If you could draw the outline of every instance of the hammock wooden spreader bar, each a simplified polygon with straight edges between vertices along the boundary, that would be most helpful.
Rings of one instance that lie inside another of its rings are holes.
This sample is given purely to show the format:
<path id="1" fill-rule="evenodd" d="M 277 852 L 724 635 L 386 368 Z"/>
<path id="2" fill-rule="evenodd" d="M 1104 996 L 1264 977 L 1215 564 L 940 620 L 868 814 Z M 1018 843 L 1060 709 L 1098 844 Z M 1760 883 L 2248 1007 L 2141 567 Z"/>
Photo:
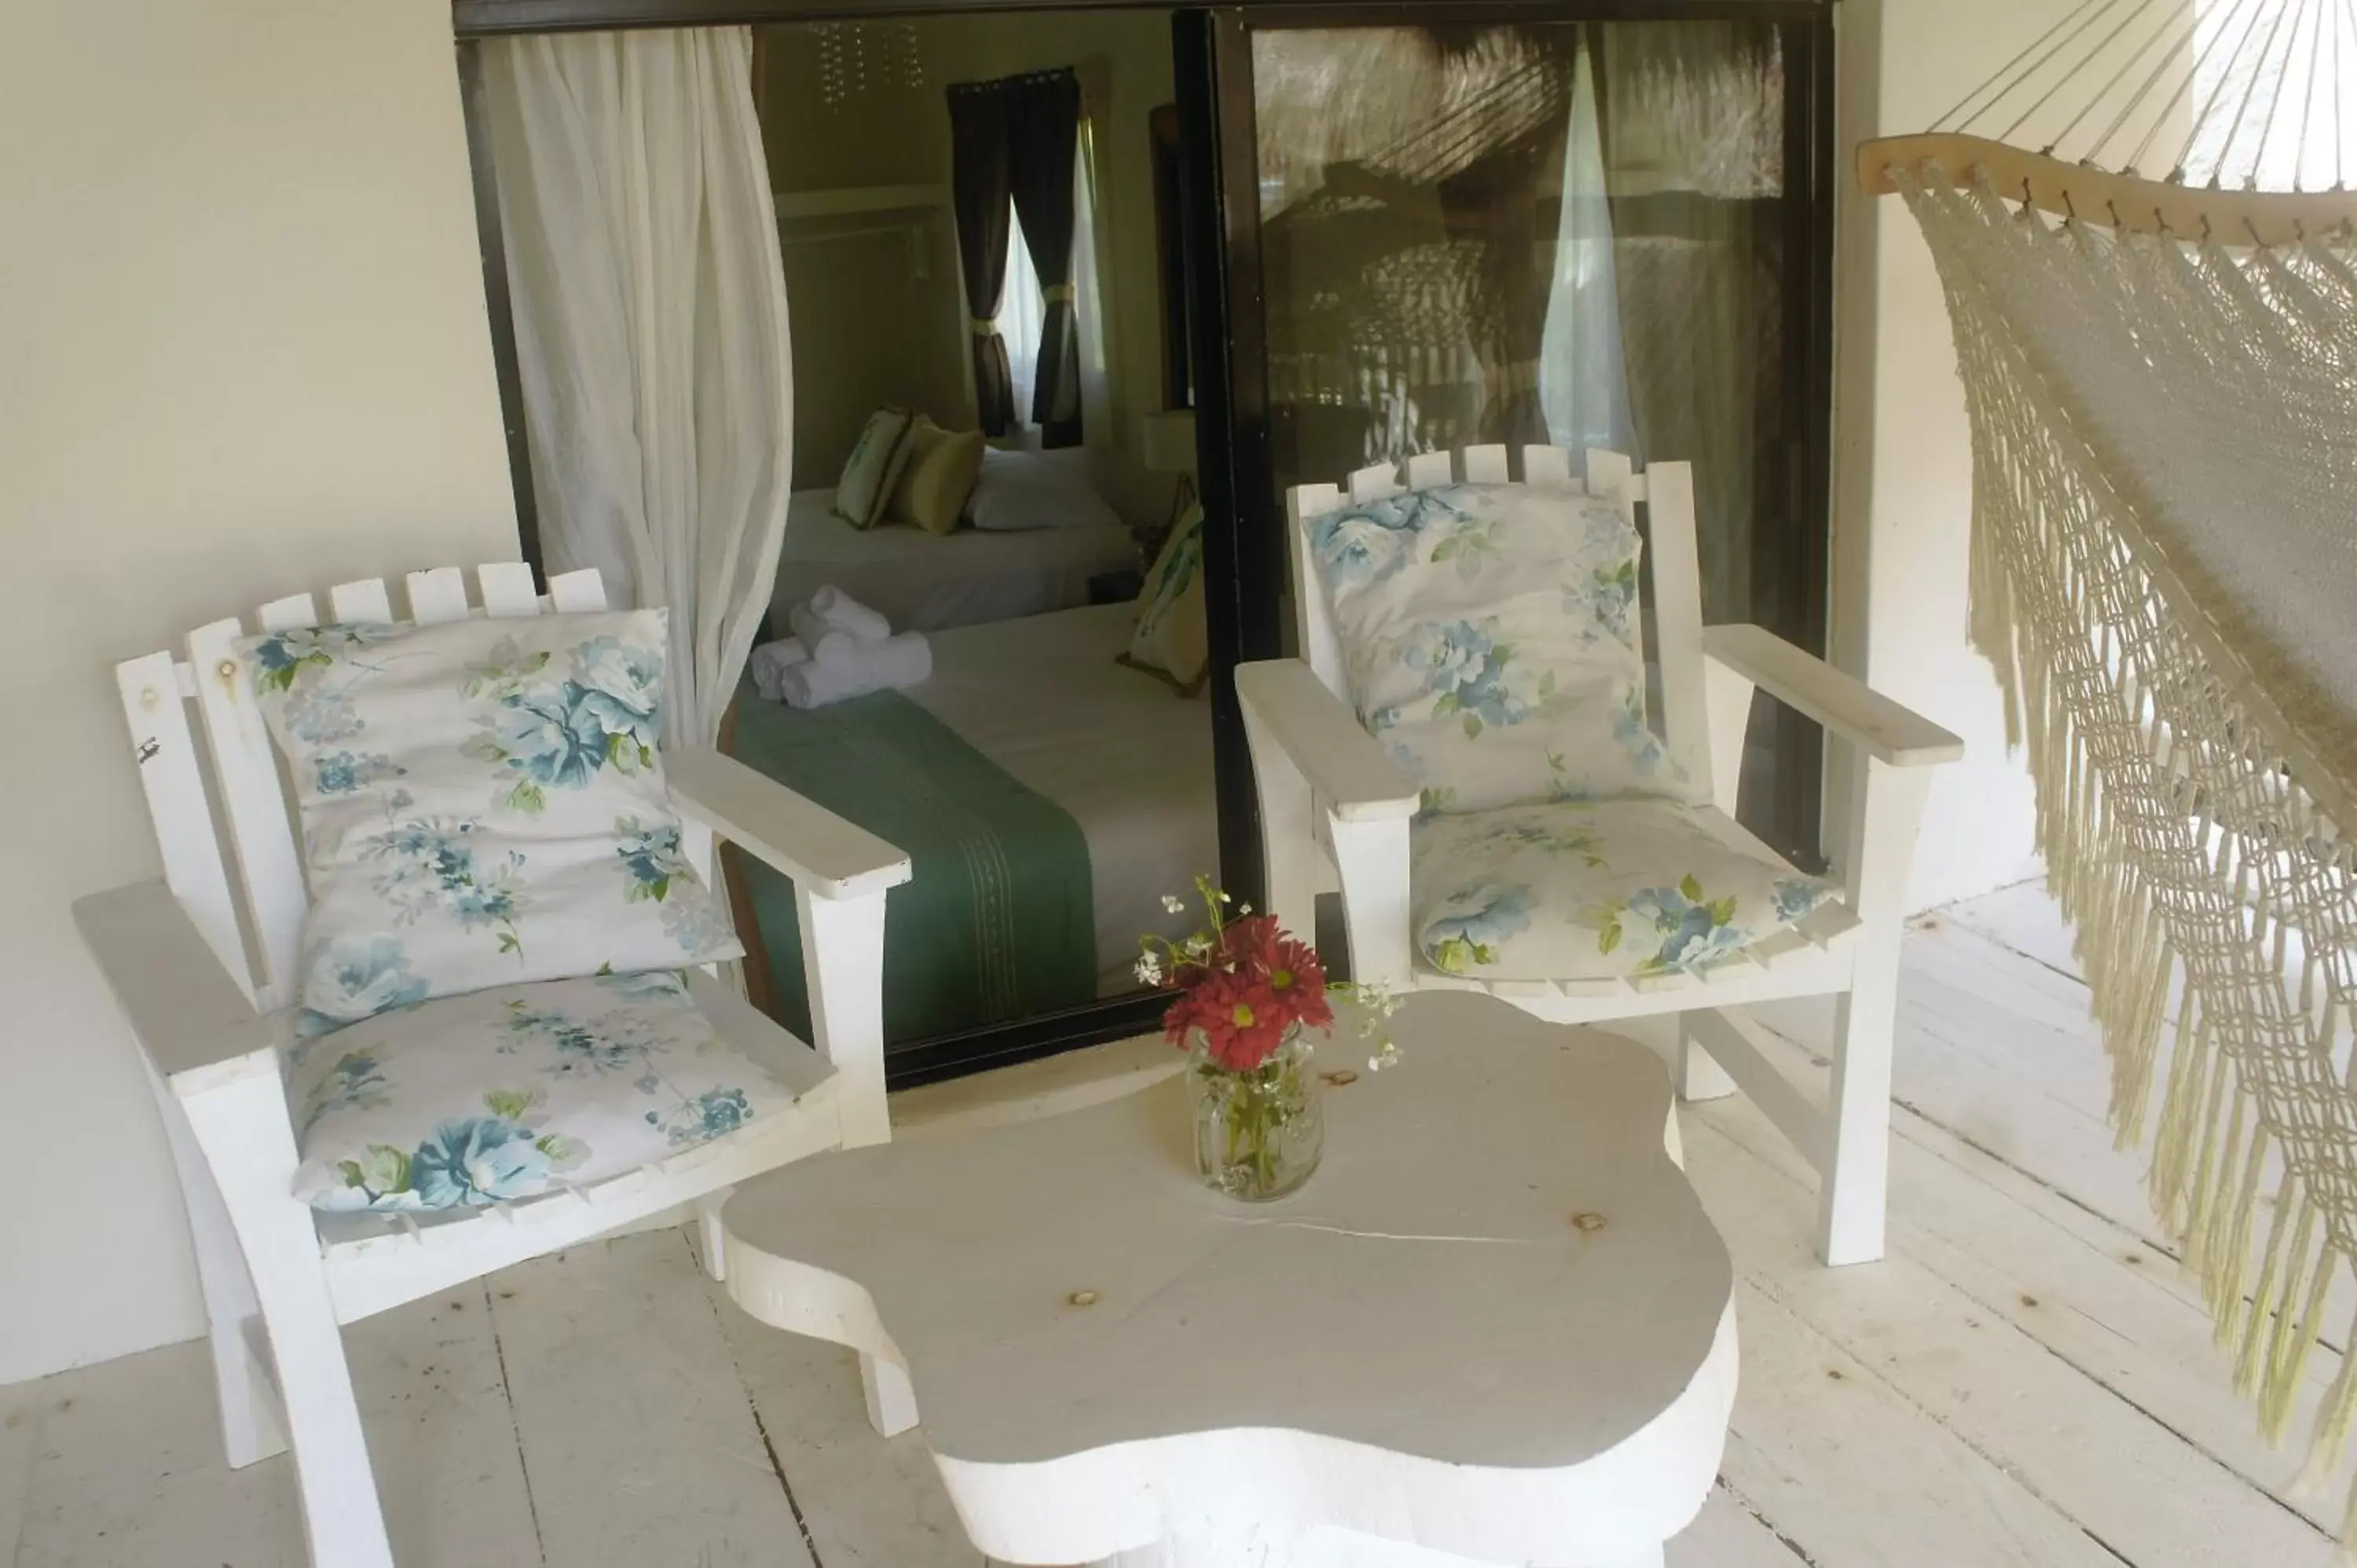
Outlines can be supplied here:
<path id="1" fill-rule="evenodd" d="M 1857 149 L 1856 172 L 1858 189 L 1868 197 L 1899 194 L 1898 171 L 1943 170 L 1961 187 L 1985 179 L 2005 197 L 2058 218 L 2104 224 L 2119 231 L 2172 235 L 2190 240 L 2217 238 L 2234 245 L 2287 246 L 2349 229 L 2357 198 L 2345 191 L 2310 192 L 2238 190 L 2167 184 L 2061 159 L 1971 134 L 1933 133 L 1865 141 Z"/>

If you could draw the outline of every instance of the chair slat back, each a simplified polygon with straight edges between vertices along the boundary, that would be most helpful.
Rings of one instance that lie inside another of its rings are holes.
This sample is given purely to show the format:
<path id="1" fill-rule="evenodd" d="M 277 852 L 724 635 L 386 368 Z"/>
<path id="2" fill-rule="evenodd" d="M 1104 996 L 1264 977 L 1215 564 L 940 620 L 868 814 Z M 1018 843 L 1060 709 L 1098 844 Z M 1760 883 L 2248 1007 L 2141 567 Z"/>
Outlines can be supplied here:
<path id="1" fill-rule="evenodd" d="M 1512 478 L 1508 448 L 1493 445 L 1413 456 L 1401 470 L 1389 466 L 1361 469 L 1344 485 L 1297 485 L 1286 493 L 1298 648 L 1323 684 L 1346 702 L 1350 699 L 1344 659 L 1322 580 L 1309 549 L 1309 521 L 1346 506 L 1411 489 L 1434 488 L 1456 478 L 1467 483 L 1519 483 L 1612 497 L 1632 526 L 1643 526 L 1649 543 L 1643 567 L 1653 587 L 1650 615 L 1662 682 L 1662 727 L 1666 748 L 1706 799 L 1714 795 L 1706 702 L 1699 570 L 1691 465 L 1660 461 L 1640 474 L 1626 456 L 1597 449 L 1585 454 L 1585 482 L 1575 474 L 1571 453 L 1560 447 L 1535 445 L 1521 448 L 1523 478 Z"/>
<path id="2" fill-rule="evenodd" d="M 185 664 L 160 651 L 117 665 L 118 682 L 168 884 L 225 967 L 259 1007 L 287 1005 L 298 988 L 299 944 L 307 899 L 293 799 L 261 712 L 231 651 L 247 628 L 231 617 L 189 633 Z M 412 620 L 430 626 L 470 615 L 465 574 L 456 567 L 408 575 L 405 585 Z M 533 590 L 530 567 L 511 562 L 478 568 L 484 615 L 518 618 L 539 614 L 545 602 Z M 395 618 L 386 583 L 371 579 L 339 585 L 327 595 L 331 617 L 342 622 L 390 622 Z M 321 624 L 315 597 L 306 593 L 274 600 L 257 608 L 253 625 L 264 630 L 289 630 Z M 550 603 L 563 612 L 605 609 L 603 584 L 593 569 L 554 579 Z M 182 704 L 192 698 L 202 722 L 210 779 Z M 216 811 L 228 830 L 226 844 L 215 829 Z"/>
<path id="3" fill-rule="evenodd" d="M 255 1000 L 254 977 L 202 780 L 200 761 L 180 679 L 188 667 L 176 664 L 169 652 L 161 650 L 116 666 L 117 687 L 127 716 L 142 788 L 156 827 L 166 881 L 222 965 L 252 1001 Z"/>

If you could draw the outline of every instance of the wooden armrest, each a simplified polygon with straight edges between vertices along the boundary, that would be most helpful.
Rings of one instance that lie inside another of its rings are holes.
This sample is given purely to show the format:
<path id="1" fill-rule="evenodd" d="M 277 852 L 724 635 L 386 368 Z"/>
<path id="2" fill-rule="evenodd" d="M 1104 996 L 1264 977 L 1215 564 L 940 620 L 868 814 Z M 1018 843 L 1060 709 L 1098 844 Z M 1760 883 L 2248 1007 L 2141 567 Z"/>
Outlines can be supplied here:
<path id="1" fill-rule="evenodd" d="M 1706 654 L 1799 712 L 1857 744 L 1879 761 L 1902 768 L 1943 764 L 1960 759 L 1964 750 L 1961 738 L 1757 625 L 1738 624 L 1706 628 L 1703 635 Z"/>
<path id="2" fill-rule="evenodd" d="M 1355 822 L 1394 820 L 1413 816 L 1420 806 L 1420 790 L 1382 745 L 1367 732 L 1351 708 L 1326 688 L 1308 664 L 1297 659 L 1242 664 L 1234 673 L 1239 700 L 1301 773 L 1314 792 L 1339 819 Z"/>
<path id="3" fill-rule="evenodd" d="M 280 1071 L 276 1048 L 281 1028 L 256 1010 L 221 962 L 165 882 L 158 878 L 81 898 L 73 906 L 74 921 L 150 1060 L 176 1094 L 185 1099 L 228 1083 Z"/>
<path id="4" fill-rule="evenodd" d="M 913 874 L 909 859 L 895 846 L 716 749 L 697 748 L 666 756 L 664 765 L 673 802 L 682 814 L 710 827 L 717 835 L 753 854 L 816 897 L 841 900 L 883 890 L 908 882 Z"/>

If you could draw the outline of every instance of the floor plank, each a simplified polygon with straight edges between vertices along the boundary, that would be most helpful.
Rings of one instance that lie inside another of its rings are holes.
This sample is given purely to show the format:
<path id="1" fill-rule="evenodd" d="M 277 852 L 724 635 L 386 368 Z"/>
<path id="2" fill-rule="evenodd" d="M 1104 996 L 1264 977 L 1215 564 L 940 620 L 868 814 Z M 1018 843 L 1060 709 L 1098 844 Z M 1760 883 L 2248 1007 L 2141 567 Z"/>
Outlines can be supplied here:
<path id="1" fill-rule="evenodd" d="M 1691 1110 L 1682 1117 L 1689 1173 L 1736 1257 L 1742 1375 L 1722 1473 L 1728 1487 L 1760 1509 L 1815 1568 L 1864 1568 L 1922 1563 L 1925 1542 L 1938 1541 L 1940 1568 L 2040 1564 L 2059 1568 L 2119 1568 L 2115 1558 L 2023 1481 L 2001 1470 L 1890 1383 L 1883 1372 L 1779 1300 L 1781 1290 L 1755 1272 L 1756 1250 L 1738 1245 L 1738 1238 L 1759 1233 L 1778 1243 L 1804 1219 L 1780 1179 L 1704 1180 L 1695 1170 L 1694 1143 L 1717 1135 Z"/>
<path id="2" fill-rule="evenodd" d="M 39 1441 L 41 1400 L 38 1384 L 24 1384 L 0 1390 L 0 1568 L 16 1563 L 30 1492 L 32 1472 Z"/>
<path id="3" fill-rule="evenodd" d="M 505 1270 L 491 1279 L 491 1307 L 544 1561 L 553 1568 L 607 1563 L 647 1564 L 649 1568 L 809 1568 L 813 1563 L 788 1493 L 771 1461 L 683 1231 L 666 1230 L 592 1244 Z"/>
<path id="4" fill-rule="evenodd" d="M 1738 1197 L 1751 1207 L 1746 1224 L 1719 1223 L 1743 1279 L 1760 1295 L 1853 1355 L 1880 1384 L 2007 1477 L 2034 1477 L 2035 1494 L 2106 1549 L 2144 1568 L 2169 1564 L 2233 1568 L 2262 1562 L 2286 1568 L 2326 1568 L 2333 1555 L 2331 1537 L 2255 1491 L 2233 1471 L 1956 1289 L 1902 1251 L 1867 1269 L 1827 1270 L 1813 1266 L 1806 1207 L 1791 1200 L 1812 1190 L 1717 1127 L 1707 1111 L 1691 1119 L 1686 1167 L 1707 1205 Z M 1772 1185 L 1789 1195 L 1781 1201 L 1760 1194 Z"/>
<path id="5" fill-rule="evenodd" d="M 307 1568 L 291 1467 L 282 1457 L 231 1472 L 223 1460 L 208 1362 L 200 1346 L 189 1343 L 119 1359 L 32 1385 L 41 1403 L 38 1440 L 16 1568 L 177 1568 L 221 1563 L 241 1568 Z"/>
<path id="6" fill-rule="evenodd" d="M 1668 1543 L 1665 1568 L 1806 1568 L 1808 1561 L 1793 1543 L 1780 1536 L 1763 1515 L 1723 1481 L 1713 1490 L 1695 1521 Z"/>
<path id="7" fill-rule="evenodd" d="M 714 1285 L 711 1294 L 746 1391 L 801 1506 L 817 1559 L 826 1568 L 981 1568 L 984 1559 L 964 1535 L 919 1430 L 888 1440 L 878 1435 L 866 1421 L 855 1354 L 844 1348 L 776 1331 L 746 1316 Z"/>
<path id="8" fill-rule="evenodd" d="M 2210 1317 L 2192 1284 L 2169 1261 L 2146 1253 L 2133 1237 L 2108 1226 L 2083 1229 L 2068 1221 L 2087 1217 L 2042 1187 L 2008 1194 L 1925 1150 L 1903 1126 L 1893 1145 L 1890 1222 L 1892 1247 L 1952 1286 L 1992 1319 L 2006 1321 L 2104 1388 L 2320 1528 L 2338 1529 L 2339 1508 L 2330 1498 L 2295 1499 L 2288 1487 L 2301 1456 L 2271 1448 L 2260 1438 L 2249 1402 L 2232 1391 L 2227 1358 L 2213 1344 Z M 1733 1101 L 1708 1108 L 1710 1125 L 1805 1189 L 1813 1180 L 1805 1163 L 1754 1107 Z M 2307 1408 L 2312 1409 L 2338 1369 L 2339 1357 L 2319 1351 L 2307 1369 Z"/>
<path id="9" fill-rule="evenodd" d="M 345 1340 L 395 1561 L 405 1568 L 463 1564 L 486 1568 L 539 1568 L 544 1562 L 485 1284 L 478 1283 L 371 1317 L 348 1328 Z"/>

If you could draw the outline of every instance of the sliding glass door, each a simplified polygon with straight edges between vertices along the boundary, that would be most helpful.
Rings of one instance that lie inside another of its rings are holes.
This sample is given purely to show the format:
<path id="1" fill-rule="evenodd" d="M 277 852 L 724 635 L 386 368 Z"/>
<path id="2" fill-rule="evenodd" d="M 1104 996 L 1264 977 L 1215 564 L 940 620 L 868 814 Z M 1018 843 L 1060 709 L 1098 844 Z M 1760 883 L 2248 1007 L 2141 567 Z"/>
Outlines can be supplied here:
<path id="1" fill-rule="evenodd" d="M 1197 19 L 1207 84 L 1197 137 L 1216 150 L 1202 194 L 1217 242 L 1197 252 L 1227 317 L 1224 375 L 1202 398 L 1229 435 L 1222 482 L 1235 521 L 1236 637 L 1243 658 L 1284 651 L 1282 498 L 1285 488 L 1461 445 L 1550 443 L 1695 465 L 1706 619 L 1758 621 L 1813 649 L 1824 648 L 1830 365 L 1829 15 L 1824 5 L 1604 5 L 1500 8 L 1491 21 L 1426 21 L 1440 10 L 1255 7 Z M 1747 757 L 1743 816 L 1780 848 L 1815 854 L 1819 742 L 1813 726 L 1777 715 L 1756 719 Z"/>

